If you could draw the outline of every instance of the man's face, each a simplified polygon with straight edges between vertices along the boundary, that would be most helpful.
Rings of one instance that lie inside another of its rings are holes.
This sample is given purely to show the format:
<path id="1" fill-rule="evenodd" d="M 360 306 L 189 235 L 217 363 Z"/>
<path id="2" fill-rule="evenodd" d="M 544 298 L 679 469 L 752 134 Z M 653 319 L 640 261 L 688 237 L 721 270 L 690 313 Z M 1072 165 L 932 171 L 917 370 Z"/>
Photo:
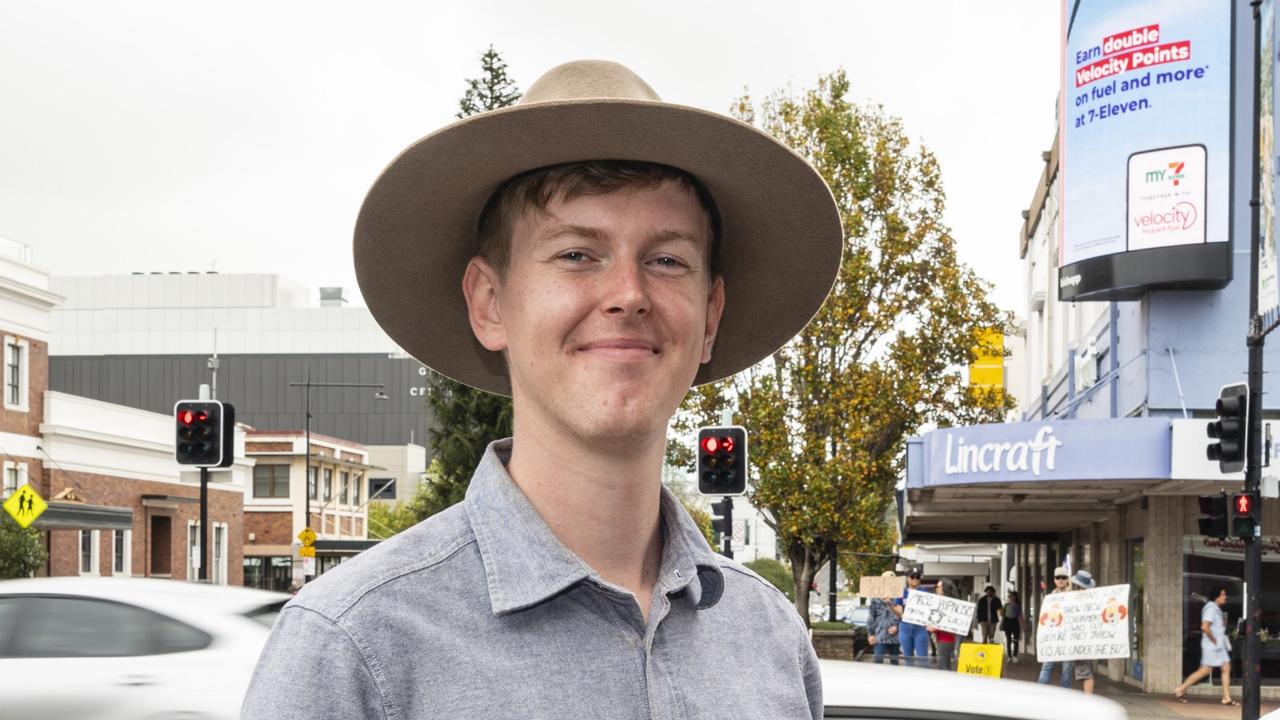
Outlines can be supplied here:
<path id="1" fill-rule="evenodd" d="M 1063 590 L 1068 589 L 1069 576 L 1060 574 L 1054 577 L 1056 589 Z"/>
<path id="2" fill-rule="evenodd" d="M 506 352 L 519 423 L 530 423 L 592 443 L 611 441 L 633 446 L 638 441 L 664 437 L 667 423 L 691 385 L 700 363 L 709 359 L 723 304 L 723 283 L 710 279 L 707 264 L 707 220 L 694 194 L 669 181 L 654 189 L 630 188 L 607 194 L 552 200 L 544 212 L 526 211 L 513 223 L 509 266 L 503 279 L 481 259 L 473 260 L 464 280 L 476 335 L 487 349 Z"/>
<path id="3" fill-rule="evenodd" d="M 1228 597 L 1228 593 L 1224 590 L 1215 598 L 1215 601 L 1220 607 L 1225 606 Z"/>
<path id="4" fill-rule="evenodd" d="M 910 589 L 916 589 L 920 584 L 920 580 L 921 580 L 919 575 L 909 575 L 907 579 L 907 584 Z"/>

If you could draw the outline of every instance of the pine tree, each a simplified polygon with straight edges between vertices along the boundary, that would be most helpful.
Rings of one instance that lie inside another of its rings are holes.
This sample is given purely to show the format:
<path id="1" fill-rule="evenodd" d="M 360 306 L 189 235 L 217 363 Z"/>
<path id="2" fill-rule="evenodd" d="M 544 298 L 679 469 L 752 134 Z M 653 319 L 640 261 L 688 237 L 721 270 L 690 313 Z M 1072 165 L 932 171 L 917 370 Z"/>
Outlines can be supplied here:
<path id="1" fill-rule="evenodd" d="M 416 519 L 420 520 L 444 510 L 463 499 L 471 476 L 489 442 L 512 435 L 512 407 L 509 399 L 465 386 L 432 372 L 428 384 L 426 402 L 435 422 L 428 439 L 435 458 L 419 492 L 408 506 Z M 481 56 L 482 77 L 467 80 L 468 88 L 460 101 L 460 118 L 514 104 L 521 95 L 516 85 L 507 75 L 505 62 L 492 45 Z"/>

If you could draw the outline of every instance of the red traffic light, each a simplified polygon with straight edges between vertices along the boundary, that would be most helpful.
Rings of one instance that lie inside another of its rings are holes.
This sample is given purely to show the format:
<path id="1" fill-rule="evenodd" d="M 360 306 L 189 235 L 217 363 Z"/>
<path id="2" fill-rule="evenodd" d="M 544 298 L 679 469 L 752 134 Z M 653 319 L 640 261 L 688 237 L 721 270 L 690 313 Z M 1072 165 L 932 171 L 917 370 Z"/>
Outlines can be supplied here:
<path id="1" fill-rule="evenodd" d="M 181 410 L 178 414 L 178 421 L 185 425 L 190 425 L 194 420 L 194 413 L 189 410 Z"/>
<path id="2" fill-rule="evenodd" d="M 727 436 L 720 438 L 720 448 L 722 452 L 732 452 L 734 448 L 734 442 L 732 437 Z"/>
<path id="3" fill-rule="evenodd" d="M 1247 494 L 1237 494 L 1234 499 L 1236 515 L 1247 515 L 1251 514 L 1253 506 L 1252 496 Z"/>
<path id="4" fill-rule="evenodd" d="M 719 439 L 713 436 L 709 436 L 702 439 L 702 447 L 705 452 L 712 454 L 716 453 L 720 448 L 720 444 Z"/>

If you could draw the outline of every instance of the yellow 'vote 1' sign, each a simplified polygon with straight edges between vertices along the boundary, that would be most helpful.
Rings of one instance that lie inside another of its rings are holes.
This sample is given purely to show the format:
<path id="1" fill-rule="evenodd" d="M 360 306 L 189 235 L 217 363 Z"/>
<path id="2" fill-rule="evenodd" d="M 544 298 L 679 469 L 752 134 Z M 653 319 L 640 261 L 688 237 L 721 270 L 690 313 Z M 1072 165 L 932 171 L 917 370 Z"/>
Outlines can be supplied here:
<path id="1" fill-rule="evenodd" d="M 964 674 L 983 675 L 998 678 L 1002 676 L 1003 654 L 1003 646 L 998 644 L 963 643 L 960 648 L 957 664 L 957 672 Z"/>

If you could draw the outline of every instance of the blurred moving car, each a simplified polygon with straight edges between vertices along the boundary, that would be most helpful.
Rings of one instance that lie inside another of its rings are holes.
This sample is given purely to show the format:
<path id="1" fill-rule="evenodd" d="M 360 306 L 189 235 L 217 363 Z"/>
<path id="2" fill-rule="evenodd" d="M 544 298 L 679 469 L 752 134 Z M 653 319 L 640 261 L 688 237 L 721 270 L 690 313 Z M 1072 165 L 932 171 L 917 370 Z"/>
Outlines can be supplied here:
<path id="1" fill-rule="evenodd" d="M 876 718 L 882 720 L 965 720 L 983 718 L 1007 720 L 1124 720 L 1129 716 L 1120 704 L 1102 697 L 1036 683 L 932 670 L 907 668 L 837 660 L 820 660 L 823 688 L 825 718 Z"/>
<path id="2" fill-rule="evenodd" d="M 233 720 L 237 716 L 258 657 L 279 611 L 292 596 L 259 590 L 157 579 L 61 577 L 0 581 L 0 678 L 5 689 L 2 714 L 5 720 Z"/>

